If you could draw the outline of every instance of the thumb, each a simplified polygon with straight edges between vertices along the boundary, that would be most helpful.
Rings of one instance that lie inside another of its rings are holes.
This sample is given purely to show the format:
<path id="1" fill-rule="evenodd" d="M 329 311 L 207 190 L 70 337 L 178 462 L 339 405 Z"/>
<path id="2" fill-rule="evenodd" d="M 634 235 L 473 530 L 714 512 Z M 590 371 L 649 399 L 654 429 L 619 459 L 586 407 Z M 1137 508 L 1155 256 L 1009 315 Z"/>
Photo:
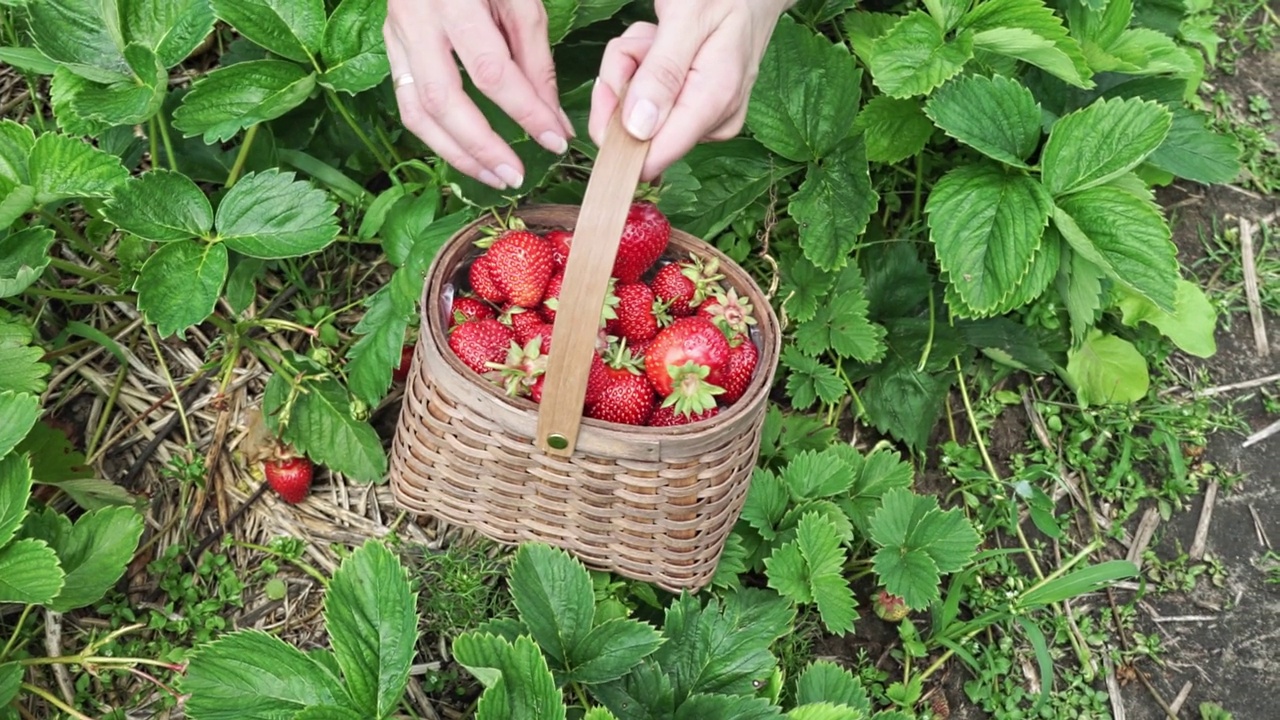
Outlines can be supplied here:
<path id="1" fill-rule="evenodd" d="M 669 115 L 685 83 L 691 67 L 704 38 L 697 30 L 698 23 L 688 21 L 678 24 L 669 20 L 664 24 L 660 23 L 652 45 L 633 77 L 623 104 L 623 123 L 629 133 L 641 140 L 650 140 L 655 136 Z"/>

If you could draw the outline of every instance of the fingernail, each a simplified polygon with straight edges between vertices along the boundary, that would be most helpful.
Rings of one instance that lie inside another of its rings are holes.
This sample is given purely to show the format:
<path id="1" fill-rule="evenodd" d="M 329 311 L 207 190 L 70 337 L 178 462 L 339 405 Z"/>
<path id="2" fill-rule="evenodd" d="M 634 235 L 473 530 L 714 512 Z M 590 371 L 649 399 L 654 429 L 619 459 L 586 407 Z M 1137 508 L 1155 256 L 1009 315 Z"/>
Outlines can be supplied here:
<path id="1" fill-rule="evenodd" d="M 494 169 L 495 174 L 508 186 L 512 188 L 519 188 L 523 183 L 523 176 L 508 164 L 501 164 Z"/>
<path id="2" fill-rule="evenodd" d="M 539 136 L 540 143 L 547 149 L 556 154 L 564 154 L 568 148 L 568 144 L 565 138 L 555 132 L 547 131 Z"/>
<path id="3" fill-rule="evenodd" d="M 655 130 L 658 118 L 658 110 L 652 102 L 646 99 L 637 101 L 626 119 L 625 125 L 629 133 L 641 140 L 650 140 Z"/>
<path id="4" fill-rule="evenodd" d="M 499 190 L 503 190 L 507 187 L 499 177 L 489 170 L 483 170 L 479 175 L 479 180 L 484 183 Z"/>

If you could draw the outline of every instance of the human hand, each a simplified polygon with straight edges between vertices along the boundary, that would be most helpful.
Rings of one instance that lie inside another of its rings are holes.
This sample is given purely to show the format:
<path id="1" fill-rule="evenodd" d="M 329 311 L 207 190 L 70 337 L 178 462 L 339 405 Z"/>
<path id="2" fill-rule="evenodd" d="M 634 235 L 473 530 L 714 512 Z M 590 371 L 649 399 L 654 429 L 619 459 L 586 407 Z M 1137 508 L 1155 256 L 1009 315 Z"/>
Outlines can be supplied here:
<path id="1" fill-rule="evenodd" d="M 640 179 L 650 182 L 702 140 L 727 140 L 737 135 L 744 124 L 749 99 L 765 49 L 780 16 L 796 0 L 654 0 L 658 23 L 635 23 L 608 44 L 593 94 L 589 125 L 590 136 L 598 145 L 618 104 L 618 91 L 629 83 L 621 117 L 628 132 L 639 139 L 652 141 Z"/>
<path id="2" fill-rule="evenodd" d="M 543 147 L 557 154 L 564 153 L 574 130 L 560 103 L 547 33 L 547 15 L 541 0 L 389 0 L 383 32 L 401 118 L 404 126 L 458 171 L 500 190 L 522 186 L 524 169 L 517 155 L 492 128 L 476 105 L 465 92 L 453 54 L 457 55 L 478 90 L 491 99 Z"/>

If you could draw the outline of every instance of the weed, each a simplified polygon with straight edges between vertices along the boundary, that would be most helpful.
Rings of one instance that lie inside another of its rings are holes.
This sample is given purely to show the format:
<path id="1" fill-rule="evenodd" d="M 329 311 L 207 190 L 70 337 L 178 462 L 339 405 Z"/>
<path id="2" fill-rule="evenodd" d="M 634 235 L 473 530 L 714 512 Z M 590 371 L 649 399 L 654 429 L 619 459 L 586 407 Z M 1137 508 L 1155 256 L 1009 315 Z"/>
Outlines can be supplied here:
<path id="1" fill-rule="evenodd" d="M 412 566 L 422 588 L 420 606 L 424 635 L 448 639 L 475 628 L 485 621 L 509 616 L 512 610 L 509 600 L 501 591 L 500 580 L 504 577 L 505 563 L 493 557 L 493 547 L 487 543 L 466 544 L 456 543 L 441 551 L 423 551 Z"/>

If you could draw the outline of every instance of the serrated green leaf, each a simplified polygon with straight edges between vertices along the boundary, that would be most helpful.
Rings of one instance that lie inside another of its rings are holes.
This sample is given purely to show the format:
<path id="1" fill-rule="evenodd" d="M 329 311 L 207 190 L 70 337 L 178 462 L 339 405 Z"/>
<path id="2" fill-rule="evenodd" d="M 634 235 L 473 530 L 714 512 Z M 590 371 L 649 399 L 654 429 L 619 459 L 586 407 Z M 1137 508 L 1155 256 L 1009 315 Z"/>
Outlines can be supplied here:
<path id="1" fill-rule="evenodd" d="M 295 173 L 270 170 L 246 175 L 225 195 L 218 207 L 215 220 L 219 236 L 228 247 L 242 254 L 263 259 L 296 257 L 316 252 L 326 247 L 336 239 L 338 228 L 336 216 L 337 205 L 328 194 L 307 181 L 295 180 Z"/>
<path id="2" fill-rule="evenodd" d="M 583 716 L 583 720 L 618 720 L 614 715 L 605 708 L 595 707 L 590 710 Z"/>
<path id="3" fill-rule="evenodd" d="M 340 695 L 341 685 L 337 678 L 320 662 L 272 635 L 256 630 L 242 630 L 225 635 L 194 651 L 185 674 L 179 681 L 180 690 L 189 695 L 184 706 L 185 715 L 193 720 L 273 720 L 292 717 L 298 712 L 315 705 L 346 705 Z"/>
<path id="4" fill-rule="evenodd" d="M 164 68 L 169 68 L 183 61 L 211 32 L 215 19 L 209 0 L 119 0 L 120 25 L 124 36 L 131 41 L 142 43 L 154 51 Z"/>
<path id="5" fill-rule="evenodd" d="M 26 456 L 15 454 L 6 455 L 0 452 L 0 549 L 12 540 L 26 515 L 32 482 L 30 464 Z M 7 418 L 11 417 L 5 405 L 5 395 L 0 395 L 0 415 Z"/>
<path id="6" fill-rule="evenodd" d="M 22 441 L 40 416 L 40 401 L 37 396 L 23 392 L 15 392 L 11 390 L 0 391 L 0 417 L 4 417 L 4 422 L 0 427 L 0 458 L 4 458 L 15 447 Z"/>
<path id="7" fill-rule="evenodd" d="M 860 711 L 865 715 L 869 715 L 871 707 L 867 694 L 859 679 L 854 677 L 849 671 L 829 661 L 820 660 L 810 664 L 797 680 L 796 691 L 796 705 L 802 705 L 826 702 Z"/>
<path id="8" fill-rule="evenodd" d="M 831 497 L 847 492 L 853 480 L 853 469 L 835 454 L 827 451 L 820 452 L 805 450 L 793 457 L 782 471 L 781 478 L 794 501 Z"/>
<path id="9" fill-rule="evenodd" d="M 1072 61 L 1071 56 L 1063 52 L 1053 41 L 1025 28 L 995 28 L 974 34 L 974 45 L 975 49 L 1025 62 L 1037 66 L 1070 84 L 1080 87 L 1092 87 L 1091 81 L 1086 80 Z"/>
<path id="10" fill-rule="evenodd" d="M 782 720 L 781 710 L 764 698 L 722 694 L 694 694 L 680 705 L 675 714 L 673 720 L 705 720 L 709 718 L 732 718 L 736 720 Z"/>
<path id="11" fill-rule="evenodd" d="M 31 128 L 8 119 L 0 120 L 0 179 L 6 180 L 15 185 L 29 183 L 28 163 L 27 159 L 35 142 L 35 136 Z"/>
<path id="12" fill-rule="evenodd" d="M 24 291 L 38 280 L 50 262 L 49 250 L 55 239 L 54 230 L 44 227 L 34 226 L 0 238 L 0 299 L 15 296 Z"/>
<path id="13" fill-rule="evenodd" d="M 24 185 L 20 185 L 7 190 L 0 187 L 0 229 L 7 228 L 34 206 L 36 194 L 34 188 Z M 4 185 L 4 181 L 0 181 L 0 186 Z"/>
<path id="14" fill-rule="evenodd" d="M 578 6 L 577 0 L 543 0 L 547 15 L 547 33 L 549 42 L 553 45 L 558 44 L 573 27 Z"/>
<path id="15" fill-rule="evenodd" d="M 831 634 L 842 635 L 851 631 L 857 618 L 856 603 L 852 591 L 844 578 L 837 575 L 819 575 L 811 579 L 813 597 L 825 629 Z"/>
<path id="16" fill-rule="evenodd" d="M 287 427 L 283 431 L 283 438 L 316 462 L 359 482 L 372 483 L 383 481 L 387 470 L 387 457 L 377 434 L 371 424 L 354 419 L 348 392 L 334 378 L 306 383 L 306 393 L 299 395 L 293 407 Z M 264 396 L 264 406 L 268 408 L 268 425 L 274 431 L 280 431 L 275 411 L 282 406 L 289 393 L 288 382 L 277 374 L 268 381 Z"/>
<path id="17" fill-rule="evenodd" d="M 1205 115 L 1188 109 L 1174 107 L 1171 127 L 1163 143 L 1147 157 L 1146 162 L 1155 167 L 1186 179 L 1207 184 L 1219 184 L 1232 182 L 1240 172 L 1240 149 L 1233 135 L 1215 132 L 1207 127 Z"/>
<path id="18" fill-rule="evenodd" d="M 1105 48 L 1116 41 L 1130 24 L 1133 13 L 1133 0 L 1107 0 L 1100 9 L 1094 9 L 1083 3 L 1074 3 L 1064 9 L 1071 35 L 1080 41 L 1087 55 L 1091 46 Z"/>
<path id="19" fill-rule="evenodd" d="M 913 479 L 912 467 L 902 460 L 898 452 L 880 446 L 868 454 L 861 464 L 846 499 L 841 504 L 853 525 L 865 536 L 868 532 L 870 519 L 885 493 L 892 489 L 910 487 Z"/>
<path id="20" fill-rule="evenodd" d="M 58 65 L 37 49 L 32 47 L 0 47 L 0 62 L 8 64 L 20 70 L 31 73 L 48 76 L 54 73 Z"/>
<path id="21" fill-rule="evenodd" d="M 877 551 L 873 558 L 873 566 L 882 583 L 888 591 L 902 598 L 909 607 L 917 610 L 925 608 L 940 597 L 939 587 L 940 577 L 936 565 L 927 553 L 918 549 L 904 549 L 886 546 Z"/>
<path id="22" fill-rule="evenodd" d="M 1091 65 L 1098 71 L 1116 71 L 1138 76 L 1168 74 L 1186 76 L 1196 71 L 1196 67 L 1189 52 L 1168 36 L 1151 28 L 1127 28 L 1115 42 L 1108 45 L 1105 50 L 1090 53 Z"/>
<path id="23" fill-rule="evenodd" d="M 849 258 L 879 201 L 879 196 L 871 183 L 863 143 L 859 140 L 848 144 L 820 163 L 812 163 L 804 181 L 789 203 L 788 212 L 800 227 L 800 244 L 805 256 L 819 268 L 829 271 L 841 269 L 848 264 Z"/>
<path id="24" fill-rule="evenodd" d="M 630 619 L 614 618 L 594 627 L 573 649 L 570 668 L 565 680 L 591 685 L 611 681 L 623 676 L 659 647 L 663 641 L 661 634 L 649 624 Z"/>
<path id="25" fill-rule="evenodd" d="M 815 317 L 819 304 L 825 301 L 835 281 L 835 274 L 824 272 L 803 256 L 784 257 L 781 264 L 782 282 L 780 296 L 784 298 L 784 308 L 790 319 L 799 322 L 807 322 Z"/>
<path id="26" fill-rule="evenodd" d="M 892 164 L 917 154 L 923 150 L 933 132 L 933 125 L 925 115 L 920 100 L 912 98 L 893 98 L 881 95 L 873 98 L 865 104 L 856 119 L 855 128 L 863 133 L 867 159 L 872 162 Z"/>
<path id="27" fill-rule="evenodd" d="M 1060 17 L 1041 0 L 988 0 L 977 4 L 961 21 L 957 28 L 975 33 L 974 45 L 990 52 L 1013 57 L 1038 67 L 1077 87 L 1092 88 L 1091 72 L 1079 45 L 1069 34 Z"/>
<path id="28" fill-rule="evenodd" d="M 594 597 L 589 573 L 581 563 L 563 551 L 541 544 L 524 544 L 518 551 L 510 573 L 510 588 L 513 601 L 532 636 L 558 668 L 568 670 L 574 655 L 574 651 L 591 630 L 594 614 Z"/>
<path id="29" fill-rule="evenodd" d="M 885 332 L 883 327 L 868 320 L 868 302 L 858 266 L 851 263 L 845 267 L 836 285 L 836 292 L 829 296 L 826 304 L 820 304 L 814 317 L 798 326 L 795 335 L 795 346 L 806 354 L 817 357 L 831 350 L 843 358 L 852 358 L 864 363 L 875 363 L 883 357 L 885 350 L 883 340 Z"/>
<path id="30" fill-rule="evenodd" d="M 566 711 L 560 691 L 537 644 L 527 636 L 521 636 L 513 643 L 502 638 L 473 632 L 461 635 L 453 641 L 453 656 L 487 687 L 482 702 L 491 695 L 488 711 L 477 709 L 477 720 L 482 717 L 501 718 L 512 720 L 564 720 Z"/>
<path id="31" fill-rule="evenodd" d="M 758 467 L 753 473 L 747 497 L 740 517 L 758 532 L 766 540 L 772 540 L 776 535 L 776 529 L 788 507 L 789 493 L 786 485 L 770 470 Z"/>
<path id="32" fill-rule="evenodd" d="M 783 164 L 756 140 L 749 138 L 739 138 L 725 142 L 696 146 L 684 159 L 693 170 L 694 177 L 701 184 L 691 207 L 672 218 L 673 223 L 687 232 L 701 238 L 710 238 L 720 233 L 775 183 L 793 174 L 804 166 L 800 164 Z"/>
<path id="33" fill-rule="evenodd" d="M 901 487 L 885 492 L 881 507 L 871 519 L 870 536 L 881 548 L 874 556 L 874 568 L 888 591 L 903 598 L 909 608 L 920 610 L 939 597 L 939 573 L 957 571 L 967 563 L 975 551 L 980 538 L 972 526 L 959 510 L 940 511 L 935 497 L 917 495 Z"/>
<path id="34" fill-rule="evenodd" d="M 96 2 L 92 0 L 46 0 L 26 5 L 28 21 L 34 44 L 45 56 L 83 77 L 103 84 L 128 79 L 130 71 L 123 54 L 123 42 L 119 35 L 119 25 L 114 18 L 116 7 L 114 3 Z"/>
<path id="35" fill-rule="evenodd" d="M 1007 171 L 993 164 L 984 163 L 961 166 L 947 173 L 935 186 L 926 206 L 931 236 L 940 265 L 949 275 L 951 282 L 971 311 L 979 315 L 991 312 L 1013 291 L 1026 275 L 1039 244 L 1053 206 L 1051 198 L 1038 181 L 1024 174 Z"/>
<path id="36" fill-rule="evenodd" d="M 41 205 L 66 198 L 107 197 L 128 178 L 128 172 L 121 163 L 119 158 L 78 139 L 54 133 L 46 133 L 38 138 L 33 145 L 28 160 L 28 170 L 31 184 L 35 190 L 35 202 Z"/>
<path id="37" fill-rule="evenodd" d="M 292 716 L 291 720 L 363 720 L 364 716 L 345 707 L 332 705 L 318 705 L 309 707 Z"/>
<path id="38" fill-rule="evenodd" d="M 793 345 L 786 345 L 783 350 L 781 362 L 788 372 L 786 387 L 792 406 L 798 409 L 807 409 L 820 399 L 823 403 L 831 405 L 842 399 L 847 392 L 846 384 L 839 378 L 834 369 L 814 358 L 806 355 Z"/>
<path id="39" fill-rule="evenodd" d="M 45 377 L 50 371 L 50 366 L 40 361 L 45 353 L 40 347 L 29 347 L 32 337 L 30 329 L 25 326 L 0 322 L 0 393 L 8 392 L 40 394 L 46 387 Z"/>
<path id="40" fill-rule="evenodd" d="M 1171 116 L 1168 110 L 1151 101 L 1118 98 L 1098 101 L 1059 119 L 1053 126 L 1041 157 L 1045 185 L 1055 197 L 1101 185 L 1133 169 L 1162 144 L 1171 126 Z"/>
<path id="41" fill-rule="evenodd" d="M 828 21 L 838 16 L 856 4 L 856 0 L 801 0 L 792 5 L 792 12 L 799 17 L 803 18 L 812 26 Z"/>
<path id="42" fill-rule="evenodd" d="M 628 0 L 578 0 L 578 7 L 574 18 L 573 29 L 580 29 L 612 17 L 627 4 Z"/>
<path id="43" fill-rule="evenodd" d="M 748 108 L 747 125 L 759 141 L 779 155 L 794 161 L 809 161 L 826 157 L 848 136 L 858 111 L 861 73 L 853 56 L 845 47 L 832 43 L 824 37 L 795 22 L 788 16 L 783 16 L 776 28 L 761 64 Z"/>
<path id="44" fill-rule="evenodd" d="M 957 79 L 938 89 L 928 101 L 925 111 L 935 124 L 950 136 L 992 158 L 1017 167 L 1027 167 L 1025 162 L 1038 146 L 1041 132 L 1041 110 L 1030 90 L 1016 81 L 999 76 L 988 77 L 975 75 Z"/>
<path id="45" fill-rule="evenodd" d="M 805 705 L 797 707 L 788 713 L 786 717 L 790 720 L 866 720 L 867 714 L 862 711 L 825 702 Z"/>
<path id="46" fill-rule="evenodd" d="M 148 47 L 135 43 L 126 47 L 124 52 L 132 77 L 105 85 L 90 84 L 83 87 L 70 98 L 71 109 L 80 118 L 110 126 L 142 124 L 154 116 L 161 107 L 167 90 L 167 72 L 154 52 Z"/>
<path id="47" fill-rule="evenodd" d="M 928 93 L 960 72 L 973 54 L 973 34 L 964 31 L 947 40 L 939 26 L 926 12 L 916 10 L 906 15 L 883 36 L 873 42 L 867 62 L 874 84 L 889 97 L 904 98 Z"/>
<path id="48" fill-rule="evenodd" d="M 242 129 L 280 117 L 302 104 L 314 89 L 316 77 L 306 69 L 294 63 L 280 60 L 258 60 L 243 62 L 219 68 L 201 78 L 183 98 L 182 105 L 173 112 L 173 125 L 187 137 L 200 135 L 207 145 L 230 140 Z"/>
<path id="49" fill-rule="evenodd" d="M 87 464 L 84 454 L 75 449 L 63 431 L 46 423 L 41 422 L 36 424 L 15 451 L 26 454 L 31 459 L 33 482 L 53 486 L 64 492 L 77 504 L 85 510 L 94 510 L 107 507 L 134 505 L 137 499 L 119 486 L 98 478 Z"/>
<path id="50" fill-rule="evenodd" d="M 74 73 L 65 66 L 59 65 L 55 70 L 50 81 L 49 98 L 58 128 L 66 134 L 76 136 L 98 136 L 109 129 L 106 123 L 82 117 L 73 108 L 74 101 L 81 92 L 93 86 L 92 82 Z"/>
<path id="51" fill-rule="evenodd" d="M 378 717 L 388 717 L 395 711 L 404 692 L 418 637 L 416 599 L 403 567 L 396 556 L 381 542 L 370 540 L 342 561 L 326 591 L 324 606 L 324 615 L 337 663 L 342 669 L 347 688 L 357 706 Z"/>
<path id="52" fill-rule="evenodd" d="M 1059 294 L 1068 312 L 1073 344 L 1079 344 L 1094 325 L 1101 306 L 1102 290 L 1101 282 L 1105 276 L 1105 271 L 1078 253 L 1065 248 L 1064 262 L 1060 266 L 1056 284 Z"/>
<path id="53" fill-rule="evenodd" d="M 378 291 L 369 299 L 365 313 L 354 331 L 362 335 L 348 353 L 347 374 L 351 391 L 370 407 L 375 406 L 385 395 L 391 384 L 393 372 L 399 365 L 409 323 L 402 308 L 397 287 L 403 288 L 408 284 L 401 279 L 413 277 L 408 271 L 398 270 L 392 277 L 392 282 Z M 412 296 L 407 303 L 410 309 L 414 308 Z"/>
<path id="54" fill-rule="evenodd" d="M 1149 376 L 1146 358 L 1128 341 L 1094 329 L 1086 337 L 1083 343 L 1069 351 L 1066 373 L 1082 406 L 1134 402 L 1146 396 L 1149 386 Z"/>
<path id="55" fill-rule="evenodd" d="M 64 573 L 58 563 L 58 558 L 54 550 L 41 540 L 33 539 L 19 539 L 0 548 L 0 603 L 45 604 L 52 600 L 63 587 Z"/>
<path id="56" fill-rule="evenodd" d="M 204 321 L 212 313 L 228 272 L 228 254 L 226 246 L 220 243 L 208 244 L 187 241 L 162 245 L 145 263 L 135 284 L 138 295 L 138 307 L 155 326 L 162 337 L 174 335 L 185 338 L 185 330 Z"/>
<path id="57" fill-rule="evenodd" d="M 1125 292 L 1117 304 L 1122 313 L 1123 323 L 1134 328 L 1142 321 L 1155 327 L 1185 352 L 1206 359 L 1216 353 L 1215 331 L 1217 316 L 1216 310 L 1198 285 L 1179 278 L 1175 295 L 1175 309 L 1173 313 L 1167 313 L 1145 298 L 1135 293 Z"/>
<path id="58" fill-rule="evenodd" d="M 323 85 L 339 91 L 355 94 L 378 85 L 390 72 L 382 33 L 382 29 L 386 16 L 386 3 L 373 0 L 342 0 L 334 10 L 325 27 L 321 55 L 324 61 L 325 71 L 319 80 Z"/>
<path id="59" fill-rule="evenodd" d="M 210 0 L 216 16 L 227 22 L 251 41 L 282 57 L 301 63 L 309 63 L 312 55 L 321 49 L 326 20 L 324 0 Z"/>
<path id="60" fill-rule="evenodd" d="M 799 522 L 795 541 L 786 544 L 774 551 L 773 555 L 765 561 L 769 586 L 798 603 L 816 602 L 825 626 L 831 633 L 841 634 L 850 630 L 856 615 L 852 593 L 841 573 L 848 556 L 840 545 L 839 534 L 831 519 L 817 513 L 807 513 Z"/>
<path id="61" fill-rule="evenodd" d="M 131 507 L 113 507 L 91 511 L 81 516 L 73 525 L 67 517 L 47 508 L 39 521 L 32 525 L 39 530 L 34 537 L 47 543 L 56 553 L 65 576 L 65 585 L 49 605 L 54 611 L 65 612 L 96 603 L 121 578 L 137 547 L 143 528 L 142 516 Z"/>
<path id="62" fill-rule="evenodd" d="M 25 667 L 15 662 L 0 664 L 0 708 L 7 706 L 12 702 L 19 692 L 25 672 Z"/>
<path id="63" fill-rule="evenodd" d="M 1176 249 L 1171 240 L 1171 232 L 1156 204 L 1112 187 L 1099 187 L 1062 198 L 1054 215 L 1055 225 L 1075 251 L 1091 262 L 1098 264 L 1115 280 L 1139 293 L 1167 312 L 1174 311 L 1176 284 L 1179 274 Z"/>
<path id="64" fill-rule="evenodd" d="M 104 216 L 119 227 L 145 239 L 157 242 L 171 242 L 207 236 L 213 225 L 213 210 L 203 191 L 193 182 L 182 174 L 162 169 L 154 169 L 132 179 L 120 186 L 104 208 Z"/>

